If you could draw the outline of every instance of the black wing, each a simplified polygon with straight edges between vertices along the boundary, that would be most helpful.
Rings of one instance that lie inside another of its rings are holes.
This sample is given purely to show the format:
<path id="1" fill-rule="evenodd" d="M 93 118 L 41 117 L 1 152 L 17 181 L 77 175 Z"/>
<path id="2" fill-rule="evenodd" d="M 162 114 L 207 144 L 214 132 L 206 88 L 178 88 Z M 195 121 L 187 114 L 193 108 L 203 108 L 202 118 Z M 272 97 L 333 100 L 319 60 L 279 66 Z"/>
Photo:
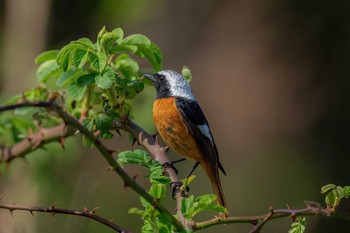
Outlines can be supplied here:
<path id="1" fill-rule="evenodd" d="M 211 163 L 212 164 L 217 164 L 221 171 L 226 175 L 226 173 L 219 160 L 218 152 L 211 132 L 207 121 L 204 114 L 196 101 L 188 100 L 178 97 L 176 99 L 176 105 L 182 116 L 188 128 L 193 135 L 202 152 Z"/>

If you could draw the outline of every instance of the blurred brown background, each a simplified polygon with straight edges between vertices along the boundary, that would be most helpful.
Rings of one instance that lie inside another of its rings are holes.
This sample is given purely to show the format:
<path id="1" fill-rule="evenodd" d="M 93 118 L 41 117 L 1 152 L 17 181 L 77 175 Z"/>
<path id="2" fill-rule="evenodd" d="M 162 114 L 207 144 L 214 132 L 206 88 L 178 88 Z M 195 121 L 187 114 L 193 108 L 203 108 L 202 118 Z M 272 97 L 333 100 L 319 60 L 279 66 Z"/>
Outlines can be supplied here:
<path id="1" fill-rule="evenodd" d="M 109 30 L 121 26 L 127 34 L 142 33 L 159 45 L 164 54 L 164 68 L 180 71 L 183 65 L 189 66 L 193 74 L 192 89 L 208 118 L 220 152 L 221 160 L 228 174 L 222 180 L 231 215 L 254 215 L 266 213 L 269 207 L 285 208 L 287 204 L 294 208 L 302 208 L 304 200 L 312 200 L 324 203 L 319 188 L 326 183 L 350 185 L 349 158 L 350 32 L 350 1 L 304 0 L 268 0 L 258 1 L 198 0 L 188 1 L 152 0 L 148 1 L 40 0 L 0 0 L 0 95 L 2 100 L 36 85 L 34 57 L 44 50 L 58 48 L 72 40 L 82 37 L 93 38 L 104 24 Z M 115 174 L 104 172 L 107 163 L 95 151 L 82 148 L 80 141 L 69 139 L 64 152 L 55 144 L 50 147 L 53 152 L 42 151 L 28 156 L 28 161 L 16 160 L 7 169 L 2 167 L 0 175 L 0 193 L 5 194 L 1 202 L 45 206 L 57 202 L 59 207 L 76 209 L 100 207 L 98 213 L 131 230 L 140 231 L 141 221 L 138 216 L 126 214 L 128 209 L 135 206 L 140 207 L 138 196 L 128 188 L 122 193 L 122 182 Z M 37 214 L 33 218 L 29 213 L 15 212 L 13 219 L 7 211 L 0 211 L 0 233 L 25 232 L 96 232 L 113 232 L 107 228 L 89 220 L 76 217 L 55 216 L 54 221 L 49 214 Z M 155 91 L 149 87 L 136 101 L 138 115 L 136 121 L 151 132 L 155 132 L 151 119 L 151 107 Z M 334 219 L 308 217 L 307 232 L 349 232 L 350 223 Z M 197 195 L 211 192 L 210 183 L 199 168 L 195 173 L 198 177 L 190 191 Z M 263 232 L 287 232 L 291 222 L 290 218 L 271 222 L 264 226 Z M 229 227 L 218 226 L 202 232 L 248 232 L 251 226 L 234 224 Z M 121 139 L 118 135 L 107 143 L 112 147 L 123 150 L 132 148 L 125 134 Z M 194 163 L 188 160 L 178 165 L 181 176 L 185 177 Z M 345 200 L 339 208 L 350 211 L 350 202 Z M 135 167 L 126 167 L 131 174 L 145 171 Z M 197 217 L 202 220 L 217 214 L 213 212 Z M 147 181 L 141 177 L 137 180 L 146 187 Z M 175 205 L 170 198 L 167 205 L 172 209 Z"/>

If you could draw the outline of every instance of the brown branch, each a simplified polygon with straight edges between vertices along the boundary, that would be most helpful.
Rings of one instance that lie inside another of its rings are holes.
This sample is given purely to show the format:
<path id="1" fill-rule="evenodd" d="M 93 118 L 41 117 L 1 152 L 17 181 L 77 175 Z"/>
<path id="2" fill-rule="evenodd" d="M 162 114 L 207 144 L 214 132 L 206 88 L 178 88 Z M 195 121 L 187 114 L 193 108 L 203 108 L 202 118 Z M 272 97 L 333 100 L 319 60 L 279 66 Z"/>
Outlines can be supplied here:
<path id="1" fill-rule="evenodd" d="M 199 222 L 195 223 L 193 230 L 196 231 L 204 229 L 212 226 L 221 224 L 238 223 L 246 223 L 254 225 L 254 228 L 249 233 L 255 233 L 260 231 L 263 225 L 272 220 L 288 217 L 294 218 L 298 216 L 322 216 L 329 217 L 331 216 L 337 218 L 344 219 L 350 222 L 350 214 L 336 211 L 330 208 L 322 208 L 320 204 L 316 203 L 311 203 L 306 203 L 306 208 L 300 209 L 270 209 L 269 213 L 263 215 L 253 216 L 245 216 L 229 217 L 225 219 L 217 218 L 212 219 L 207 221 Z"/>
<path id="2" fill-rule="evenodd" d="M 73 135 L 77 131 L 73 126 L 62 124 L 51 128 L 42 128 L 35 134 L 31 133 L 23 140 L 9 147 L 4 147 L 0 148 L 0 162 L 9 162 L 13 159 L 18 158 L 16 157 L 21 157 L 31 152 L 36 150 L 37 148 L 54 141 L 57 141 L 61 143 L 62 138 L 66 138 Z"/>
<path id="3" fill-rule="evenodd" d="M 0 209 L 6 209 L 10 211 L 12 216 L 12 211 L 18 210 L 29 211 L 34 216 L 33 212 L 43 212 L 55 214 L 62 214 L 79 216 L 89 218 L 93 220 L 101 223 L 121 233 L 132 233 L 132 232 L 128 230 L 123 228 L 116 224 L 100 216 L 95 214 L 95 212 L 96 208 L 92 210 L 87 210 L 89 209 L 85 208 L 82 210 L 73 210 L 69 209 L 57 208 L 54 205 L 50 207 L 44 207 L 28 206 L 13 204 L 4 204 L 0 203 Z"/>

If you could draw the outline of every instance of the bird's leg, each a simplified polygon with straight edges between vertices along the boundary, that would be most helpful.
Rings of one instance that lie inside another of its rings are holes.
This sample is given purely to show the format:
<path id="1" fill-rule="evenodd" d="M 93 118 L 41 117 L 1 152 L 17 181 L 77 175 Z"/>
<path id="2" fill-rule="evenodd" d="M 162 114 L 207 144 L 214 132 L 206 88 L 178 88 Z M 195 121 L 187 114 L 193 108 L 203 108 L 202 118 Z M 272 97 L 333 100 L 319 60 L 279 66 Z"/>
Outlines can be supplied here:
<path id="1" fill-rule="evenodd" d="M 171 168 L 176 172 L 174 173 L 178 174 L 178 170 L 175 168 L 174 164 L 185 160 L 187 159 L 183 158 L 178 160 L 167 162 L 162 165 L 164 169 L 169 168 Z"/>
<path id="2" fill-rule="evenodd" d="M 176 198 L 177 193 L 180 191 L 180 187 L 184 184 L 181 182 L 174 182 L 170 184 L 173 189 L 172 194 L 173 199 L 177 199 Z M 191 171 L 187 177 L 185 178 L 187 179 L 191 176 L 200 163 L 201 162 L 196 162 L 193 167 Z M 172 162 L 172 164 L 186 160 L 187 159 L 183 158 Z M 187 186 L 186 185 L 185 191 L 186 193 L 189 192 L 190 188 Z M 173 168 L 174 170 L 174 167 Z"/>
<path id="3" fill-rule="evenodd" d="M 201 162 L 196 162 L 193 167 L 189 174 L 188 174 L 187 178 L 189 178 L 193 173 L 200 163 Z"/>

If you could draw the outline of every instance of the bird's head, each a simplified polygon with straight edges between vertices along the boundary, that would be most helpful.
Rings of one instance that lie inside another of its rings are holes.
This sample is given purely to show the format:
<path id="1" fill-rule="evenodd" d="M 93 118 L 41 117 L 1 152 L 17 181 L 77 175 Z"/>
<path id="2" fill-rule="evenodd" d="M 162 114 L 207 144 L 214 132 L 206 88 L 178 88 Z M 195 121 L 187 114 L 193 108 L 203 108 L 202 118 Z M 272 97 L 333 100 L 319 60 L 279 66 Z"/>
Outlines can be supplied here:
<path id="1" fill-rule="evenodd" d="M 166 70 L 153 74 L 144 74 L 144 77 L 152 81 L 156 89 L 157 94 L 157 98 L 179 97 L 184 98 L 190 100 L 194 100 L 194 97 L 191 91 L 191 89 L 189 83 L 184 79 L 182 75 L 181 75 L 175 71 L 171 70 Z"/>

